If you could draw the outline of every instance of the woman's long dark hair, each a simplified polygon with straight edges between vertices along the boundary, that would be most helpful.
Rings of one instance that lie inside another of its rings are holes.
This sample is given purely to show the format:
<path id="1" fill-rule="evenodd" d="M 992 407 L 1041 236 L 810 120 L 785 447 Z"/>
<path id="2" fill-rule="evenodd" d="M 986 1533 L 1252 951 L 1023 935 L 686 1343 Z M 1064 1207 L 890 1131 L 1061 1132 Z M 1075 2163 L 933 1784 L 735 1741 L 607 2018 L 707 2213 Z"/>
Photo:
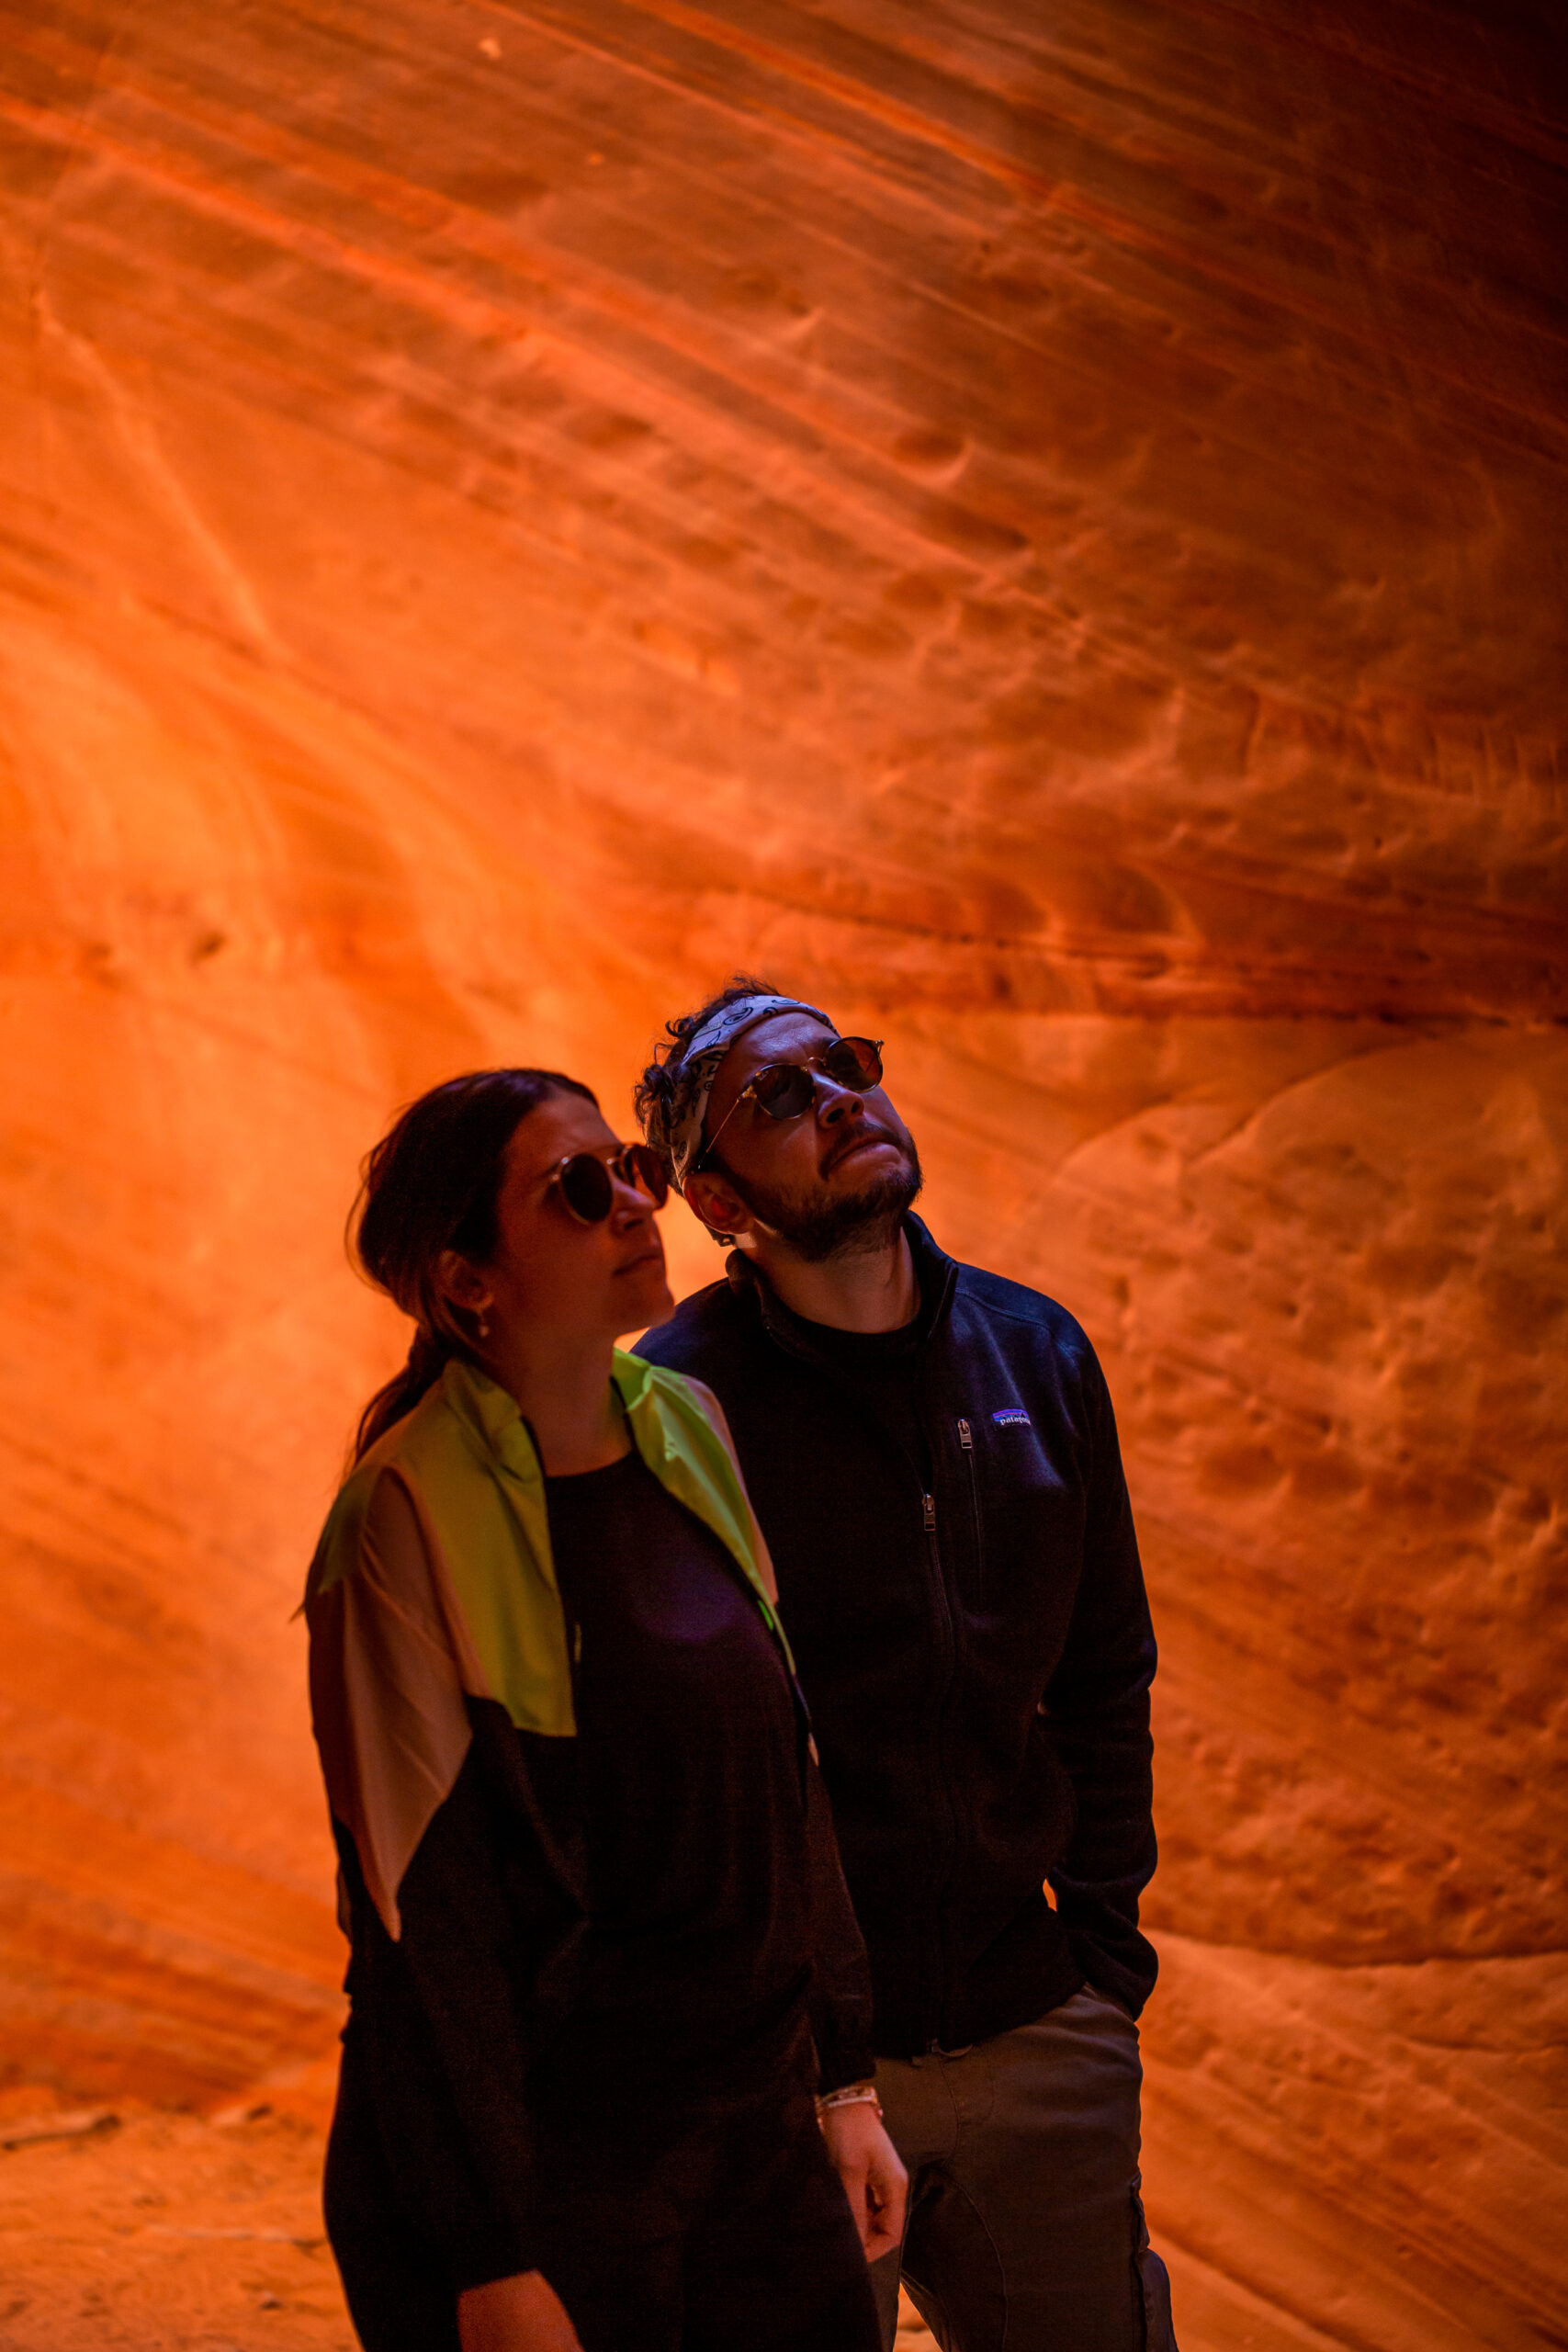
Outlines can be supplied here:
<path id="1" fill-rule="evenodd" d="M 522 1119 L 554 1094 L 565 1091 L 598 1105 L 588 1087 L 556 1071 L 513 1068 L 469 1073 L 434 1088 L 406 1107 L 364 1162 L 361 1188 L 350 1222 L 350 1249 L 364 1274 L 416 1322 L 406 1364 L 367 1403 L 359 1422 L 353 1456 L 355 1463 L 424 1395 L 454 1355 L 472 1352 L 472 1335 L 464 1329 L 462 1313 L 443 1295 L 434 1277 L 442 1252 L 452 1250 L 479 1266 L 491 1260 L 499 1244 L 498 1204 L 507 1148 Z"/>

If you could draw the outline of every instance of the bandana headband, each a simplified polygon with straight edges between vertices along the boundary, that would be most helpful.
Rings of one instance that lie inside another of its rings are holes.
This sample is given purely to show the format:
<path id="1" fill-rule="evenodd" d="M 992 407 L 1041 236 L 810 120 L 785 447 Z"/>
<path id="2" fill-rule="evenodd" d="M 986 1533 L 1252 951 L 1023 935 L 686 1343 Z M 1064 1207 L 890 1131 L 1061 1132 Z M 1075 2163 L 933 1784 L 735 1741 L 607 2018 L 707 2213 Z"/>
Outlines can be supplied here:
<path id="1" fill-rule="evenodd" d="M 804 1012 L 830 1030 L 834 1024 L 817 1008 L 789 997 L 758 994 L 736 1001 L 716 1012 L 686 1043 L 676 1076 L 674 1094 L 663 1119 L 673 1187 L 682 1193 L 702 1147 L 702 1135 L 712 1085 L 730 1046 L 743 1031 L 771 1014 L 783 1012 Z"/>

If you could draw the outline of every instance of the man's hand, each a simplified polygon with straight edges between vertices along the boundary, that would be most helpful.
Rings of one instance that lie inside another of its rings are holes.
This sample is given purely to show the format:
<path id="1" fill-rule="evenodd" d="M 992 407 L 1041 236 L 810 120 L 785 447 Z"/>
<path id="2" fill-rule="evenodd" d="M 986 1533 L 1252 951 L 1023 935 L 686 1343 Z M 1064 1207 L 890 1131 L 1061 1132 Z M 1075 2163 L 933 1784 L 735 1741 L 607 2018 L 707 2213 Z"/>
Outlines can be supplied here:
<path id="1" fill-rule="evenodd" d="M 458 2335 L 463 2352 L 581 2352 L 580 2340 L 569 2314 L 540 2270 L 535 2270 L 510 2276 L 461 2292 L 457 2300 Z"/>
<path id="2" fill-rule="evenodd" d="M 869 2264 L 902 2244 L 907 2183 L 906 2170 L 873 2105 L 867 2100 L 824 2109 L 819 2120 L 829 2157 L 844 2187 Z"/>

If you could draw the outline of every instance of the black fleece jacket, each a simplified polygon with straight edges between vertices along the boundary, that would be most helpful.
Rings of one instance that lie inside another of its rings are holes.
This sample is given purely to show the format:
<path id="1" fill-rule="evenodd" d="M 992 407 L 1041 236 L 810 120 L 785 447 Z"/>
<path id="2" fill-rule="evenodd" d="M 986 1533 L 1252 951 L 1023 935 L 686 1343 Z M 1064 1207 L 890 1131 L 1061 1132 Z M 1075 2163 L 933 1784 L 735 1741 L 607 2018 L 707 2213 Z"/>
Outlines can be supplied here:
<path id="1" fill-rule="evenodd" d="M 915 1216 L 907 1221 L 923 1297 L 907 1405 L 890 1412 L 886 1378 L 858 1379 L 840 1351 L 789 1311 L 740 1253 L 729 1259 L 728 1278 L 689 1299 L 637 1351 L 707 1382 L 723 1404 L 779 1577 L 782 1609 L 812 1715 L 847 1878 L 872 1962 L 874 2048 L 888 2057 L 964 2046 L 1030 2020 L 1091 1982 L 1137 2013 L 1155 1983 L 1156 1959 L 1137 1927 L 1138 1897 L 1155 1870 L 1149 1706 L 1155 1645 L 1109 1394 L 1092 1347 L 1070 1315 L 1039 1293 L 946 1257 Z"/>

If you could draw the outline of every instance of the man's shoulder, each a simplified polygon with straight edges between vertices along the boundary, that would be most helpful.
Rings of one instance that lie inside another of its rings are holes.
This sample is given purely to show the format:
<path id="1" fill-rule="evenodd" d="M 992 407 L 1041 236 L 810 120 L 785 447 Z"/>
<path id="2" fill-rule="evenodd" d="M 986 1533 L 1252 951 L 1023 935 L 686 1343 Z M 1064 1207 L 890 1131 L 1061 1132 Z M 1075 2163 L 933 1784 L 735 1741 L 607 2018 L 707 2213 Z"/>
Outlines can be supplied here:
<path id="1" fill-rule="evenodd" d="M 1014 1330 L 1018 1345 L 1040 1347 L 1079 1364 L 1095 1360 L 1093 1348 L 1082 1326 L 1068 1309 L 1047 1295 L 989 1270 L 958 1261 L 954 1304 L 990 1325 L 1004 1348 Z"/>
<path id="2" fill-rule="evenodd" d="M 683 1299 L 667 1321 L 646 1334 L 637 1342 L 635 1353 L 655 1365 L 706 1379 L 716 1358 L 745 1344 L 757 1329 L 755 1306 L 739 1295 L 725 1277 Z"/>

